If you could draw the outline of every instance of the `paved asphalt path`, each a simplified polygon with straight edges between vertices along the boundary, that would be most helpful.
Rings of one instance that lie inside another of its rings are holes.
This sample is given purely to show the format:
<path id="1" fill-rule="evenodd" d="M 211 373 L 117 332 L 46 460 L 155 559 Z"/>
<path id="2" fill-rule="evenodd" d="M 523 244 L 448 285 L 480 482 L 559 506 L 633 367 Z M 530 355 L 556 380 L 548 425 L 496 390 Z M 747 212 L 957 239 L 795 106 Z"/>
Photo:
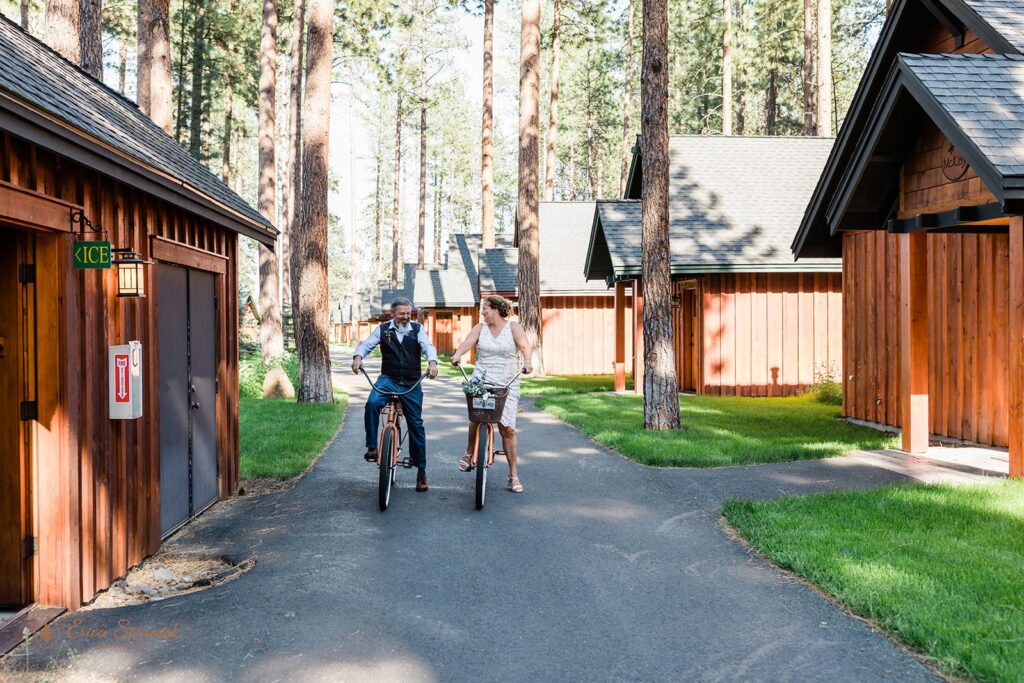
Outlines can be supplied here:
<path id="1" fill-rule="evenodd" d="M 54 626 L 52 640 L 32 642 L 30 666 L 80 679 L 187 681 L 420 680 L 934 680 L 932 673 L 882 635 L 805 586 L 777 572 L 728 537 L 718 521 L 721 502 L 730 497 L 770 498 L 790 493 L 871 486 L 901 478 L 897 474 L 840 459 L 712 470 L 656 470 L 637 465 L 601 448 L 525 401 L 519 419 L 524 494 L 504 491 L 504 465 L 496 463 L 486 508 L 478 513 L 473 506 L 473 478 L 455 467 L 465 439 L 464 400 L 455 381 L 442 380 L 426 384 L 430 492 L 414 493 L 414 470 L 401 470 L 390 510 L 381 514 L 376 505 L 376 470 L 362 461 L 362 407 L 367 392 L 359 377 L 337 374 L 352 398 L 342 432 L 312 470 L 290 491 L 222 502 L 170 542 L 175 550 L 257 556 L 255 568 L 237 580 L 212 589 L 146 605 L 68 614 Z M 116 630 L 119 619 L 137 628 L 179 628 L 173 638 L 66 638 L 67 626 L 78 617 L 80 628 Z"/>

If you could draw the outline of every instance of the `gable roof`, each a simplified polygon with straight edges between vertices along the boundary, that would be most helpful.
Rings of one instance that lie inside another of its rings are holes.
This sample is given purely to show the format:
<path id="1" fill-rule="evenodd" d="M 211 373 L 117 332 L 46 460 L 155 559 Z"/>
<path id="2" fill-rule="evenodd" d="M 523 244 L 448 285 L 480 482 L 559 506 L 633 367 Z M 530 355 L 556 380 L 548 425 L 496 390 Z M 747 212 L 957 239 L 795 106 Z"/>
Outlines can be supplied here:
<path id="1" fill-rule="evenodd" d="M 857 143 L 857 149 L 825 216 L 832 230 L 841 229 L 850 213 L 870 216 L 869 227 L 899 230 L 904 221 L 887 222 L 900 192 L 899 168 L 913 149 L 917 133 L 927 118 L 934 122 L 999 201 L 991 207 L 996 213 L 1012 213 L 1024 207 L 1024 57 L 1017 55 L 899 55 L 881 98 Z M 918 227 L 946 228 L 976 219 L 956 210 L 912 222 Z"/>
<path id="2" fill-rule="evenodd" d="M 187 153 L 132 102 L 92 77 L 4 17 L 0 19 L 0 128 L 111 177 L 269 245 L 273 245 L 278 231 L 201 163 Z"/>
<path id="3" fill-rule="evenodd" d="M 479 289 L 481 293 L 509 293 L 518 294 L 518 249 L 512 248 L 497 248 L 483 250 L 480 255 Z"/>
<path id="4" fill-rule="evenodd" d="M 671 266 L 673 273 L 840 270 L 840 261 L 833 259 L 807 259 L 795 264 L 788 245 L 832 145 L 832 139 L 808 137 L 671 136 L 669 146 L 669 199 Z M 642 222 L 640 202 L 633 199 L 599 202 L 592 218 L 593 229 L 584 270 L 589 280 L 640 274 Z"/>
<path id="5" fill-rule="evenodd" d="M 818 182 L 790 248 L 798 257 L 840 255 L 842 242 L 833 238 L 838 228 L 864 226 L 864 220 L 871 220 L 870 216 L 849 215 L 849 226 L 830 226 L 826 214 L 855 152 L 855 142 L 862 136 L 899 53 L 920 53 L 923 36 L 922 26 L 936 23 L 952 25 L 953 31 L 971 28 L 994 52 L 1007 54 L 1024 52 L 1024 29 L 1018 17 L 1024 16 L 1024 0 L 896 0 L 890 10 L 840 130 L 836 142 Z"/>

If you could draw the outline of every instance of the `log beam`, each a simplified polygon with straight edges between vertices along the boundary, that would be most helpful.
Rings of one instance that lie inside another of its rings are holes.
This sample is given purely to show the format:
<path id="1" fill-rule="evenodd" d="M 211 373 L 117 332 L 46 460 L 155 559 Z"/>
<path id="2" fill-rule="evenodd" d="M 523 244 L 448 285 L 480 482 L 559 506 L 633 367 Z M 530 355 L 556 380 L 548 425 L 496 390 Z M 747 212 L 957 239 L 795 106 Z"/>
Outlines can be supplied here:
<path id="1" fill-rule="evenodd" d="M 922 453 L 927 451 L 929 434 L 928 377 L 927 238 L 925 233 L 900 234 L 899 243 L 900 315 L 899 322 L 902 437 L 902 450 L 909 453 Z"/>
<path id="2" fill-rule="evenodd" d="M 1014 477 L 1024 477 L 1024 216 L 1011 216 L 1009 235 L 1009 350 L 1008 358 L 1009 385 L 1009 476 Z"/>
<path id="3" fill-rule="evenodd" d="M 614 367 L 614 391 L 620 393 L 625 392 L 625 355 L 626 318 L 625 314 L 626 304 L 626 282 L 616 282 L 614 293 L 614 311 L 615 319 L 614 342 L 615 346 Z"/>

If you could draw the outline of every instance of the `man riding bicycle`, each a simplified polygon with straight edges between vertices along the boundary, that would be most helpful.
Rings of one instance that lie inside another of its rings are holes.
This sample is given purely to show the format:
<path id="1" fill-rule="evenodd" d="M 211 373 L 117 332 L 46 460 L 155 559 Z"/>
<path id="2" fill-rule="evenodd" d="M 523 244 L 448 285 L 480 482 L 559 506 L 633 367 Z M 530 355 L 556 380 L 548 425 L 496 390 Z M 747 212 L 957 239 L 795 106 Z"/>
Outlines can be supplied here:
<path id="1" fill-rule="evenodd" d="M 404 392 L 417 383 L 421 376 L 421 355 L 427 356 L 430 379 L 436 378 L 438 373 L 437 354 L 421 324 L 411 321 L 412 305 L 407 298 L 396 298 L 391 304 L 392 320 L 375 328 L 368 338 L 357 347 L 352 364 L 353 373 L 360 373 L 363 358 L 379 345 L 381 349 L 382 369 L 377 385 L 381 390 L 391 392 Z M 426 440 L 422 417 L 422 387 L 417 385 L 414 390 L 400 397 L 402 407 L 409 429 L 411 460 L 418 469 L 415 491 L 422 492 L 429 490 L 426 474 Z M 364 409 L 364 422 L 367 450 L 363 457 L 368 461 L 376 463 L 378 456 L 376 442 L 381 409 L 388 403 L 388 398 L 375 390 L 371 392 Z"/>

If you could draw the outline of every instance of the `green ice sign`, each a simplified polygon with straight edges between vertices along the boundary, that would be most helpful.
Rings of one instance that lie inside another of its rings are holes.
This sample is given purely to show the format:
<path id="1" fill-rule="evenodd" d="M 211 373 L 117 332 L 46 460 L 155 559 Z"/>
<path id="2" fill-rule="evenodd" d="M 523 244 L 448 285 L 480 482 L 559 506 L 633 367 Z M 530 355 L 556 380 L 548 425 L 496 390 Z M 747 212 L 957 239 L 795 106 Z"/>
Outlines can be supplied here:
<path id="1" fill-rule="evenodd" d="M 76 241 L 73 245 L 73 261 L 75 269 L 105 269 L 111 267 L 111 245 L 109 241 Z"/>

